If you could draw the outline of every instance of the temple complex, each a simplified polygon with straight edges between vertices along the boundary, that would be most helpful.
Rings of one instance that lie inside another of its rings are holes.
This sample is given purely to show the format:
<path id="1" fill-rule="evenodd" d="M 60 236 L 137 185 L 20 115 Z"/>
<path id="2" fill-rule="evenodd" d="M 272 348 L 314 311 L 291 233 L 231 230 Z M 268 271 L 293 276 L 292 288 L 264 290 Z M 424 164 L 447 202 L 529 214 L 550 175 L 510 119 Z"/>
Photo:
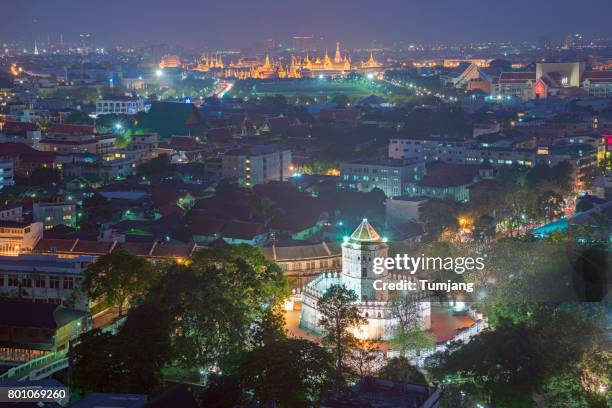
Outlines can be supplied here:
<path id="1" fill-rule="evenodd" d="M 159 68 L 180 68 L 182 65 L 180 58 L 176 55 L 164 55 L 161 59 L 160 63 L 159 64 Z"/>
<path id="2" fill-rule="evenodd" d="M 369 59 L 353 64 L 347 52 L 343 56 L 338 41 L 333 58 L 329 54 L 327 49 L 322 57 L 312 56 L 308 53 L 302 58 L 292 55 L 289 63 L 284 65 L 282 61 L 273 61 L 267 54 L 263 62 L 258 58 L 241 58 L 236 61 L 225 64 L 221 58 L 206 55 L 198 61 L 195 70 L 202 72 L 209 72 L 218 77 L 241 79 L 272 79 L 322 77 L 332 77 L 343 76 L 353 72 L 373 72 L 383 66 L 375 60 L 372 52 Z"/>

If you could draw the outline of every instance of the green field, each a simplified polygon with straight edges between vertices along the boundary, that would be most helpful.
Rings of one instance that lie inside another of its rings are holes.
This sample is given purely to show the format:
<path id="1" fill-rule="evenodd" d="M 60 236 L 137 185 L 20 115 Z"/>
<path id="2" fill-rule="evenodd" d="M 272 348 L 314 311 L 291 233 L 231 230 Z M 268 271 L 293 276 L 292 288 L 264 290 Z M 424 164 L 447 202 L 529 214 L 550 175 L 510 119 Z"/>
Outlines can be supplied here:
<path id="1" fill-rule="evenodd" d="M 300 80 L 253 81 L 253 80 L 237 81 L 230 92 L 231 96 L 241 97 L 248 96 L 265 96 L 282 95 L 289 98 L 299 96 L 313 97 L 340 94 L 344 94 L 351 97 L 358 96 L 366 96 L 377 92 L 377 85 L 363 81 L 356 80 L 314 79 L 303 79 Z"/>

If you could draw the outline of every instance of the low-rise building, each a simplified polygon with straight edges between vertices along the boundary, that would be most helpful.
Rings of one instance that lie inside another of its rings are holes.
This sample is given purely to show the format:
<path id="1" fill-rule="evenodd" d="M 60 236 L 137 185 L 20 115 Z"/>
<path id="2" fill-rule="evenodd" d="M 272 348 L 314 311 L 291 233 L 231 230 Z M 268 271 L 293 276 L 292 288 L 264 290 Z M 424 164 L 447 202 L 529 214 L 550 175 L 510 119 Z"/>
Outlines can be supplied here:
<path id="1" fill-rule="evenodd" d="M 301 291 L 309 281 L 318 275 L 325 272 L 330 272 L 340 270 L 342 261 L 340 244 L 323 242 L 317 243 L 311 243 L 303 241 L 291 241 L 277 241 L 261 249 L 267 259 L 274 261 L 283 270 L 285 274 L 291 281 L 296 292 Z"/>
<path id="2" fill-rule="evenodd" d="M 385 204 L 386 216 L 385 220 L 387 227 L 391 227 L 401 225 L 411 221 L 419 221 L 421 208 L 429 201 L 427 197 L 401 196 L 386 199 Z"/>
<path id="3" fill-rule="evenodd" d="M 0 191 L 5 187 L 12 186 L 14 185 L 14 177 L 13 160 L 2 160 L 0 163 Z"/>
<path id="4" fill-rule="evenodd" d="M 530 167 L 535 166 L 537 158 L 537 149 L 533 148 L 492 147 L 472 146 L 465 149 L 465 164 L 478 164 L 487 160 L 495 167 L 506 165 L 518 164 L 522 166 Z"/>
<path id="5" fill-rule="evenodd" d="M 8 204 L 0 207 L 0 221 L 23 221 L 23 208 L 21 204 Z"/>
<path id="6" fill-rule="evenodd" d="M 116 96 L 102 99 L 96 101 L 96 115 L 117 114 L 121 114 L 132 115 L 145 110 L 144 100 L 142 98 L 123 96 Z"/>
<path id="7" fill-rule="evenodd" d="M 85 270 L 94 259 L 90 256 L 79 256 L 75 258 L 61 258 L 57 255 L 21 254 L 17 256 L 0 256 L 0 297 L 27 300 L 38 303 L 44 303 L 61 304 L 81 310 L 88 310 L 88 298 L 81 289 Z"/>
<path id="8" fill-rule="evenodd" d="M 464 140 L 438 135 L 432 135 L 428 136 L 408 136 L 400 138 L 392 138 L 389 142 L 388 158 L 393 159 L 422 160 L 428 162 L 438 160 L 451 163 L 463 163 L 465 158 L 465 144 Z"/>
<path id="9" fill-rule="evenodd" d="M 389 160 L 361 160 L 341 163 L 340 166 L 341 179 L 339 183 L 339 188 L 355 189 L 361 191 L 368 192 L 376 188 L 381 189 L 387 197 L 393 197 L 402 195 L 405 191 L 408 185 L 421 179 L 425 173 L 425 165 L 424 161 L 418 160 Z"/>
<path id="10" fill-rule="evenodd" d="M 29 177 L 37 168 L 52 168 L 57 167 L 56 162 L 56 154 L 37 150 L 23 143 L 7 143 L 0 143 L 0 162 L 12 161 L 13 165 L 13 174 L 24 177 Z"/>
<path id="11" fill-rule="evenodd" d="M 74 203 L 64 202 L 50 202 L 46 203 L 33 203 L 33 217 L 34 221 L 42 222 L 45 229 L 49 229 L 57 225 L 67 225 L 71 227 L 76 226 L 76 206 Z"/>
<path id="12" fill-rule="evenodd" d="M 38 144 L 42 137 L 41 132 L 36 124 L 31 122 L 22 122 L 8 121 L 0 124 L 0 142 L 10 142 L 23 143 L 31 147 L 39 148 Z"/>
<path id="13" fill-rule="evenodd" d="M 90 325 L 87 317 L 87 313 L 60 305 L 18 301 L 9 301 L 1 300 L 0 305 L 0 350 L 0 363 L 7 365 L 15 365 L 61 350 L 67 350 L 70 342 L 78 337 L 88 329 Z"/>
<path id="14" fill-rule="evenodd" d="M 43 223 L 38 222 L 0 221 L 0 254 L 9 255 L 15 255 L 21 252 L 31 252 L 43 235 Z"/>
<path id="15" fill-rule="evenodd" d="M 477 165 L 447 164 L 449 163 L 436 162 L 428 166 L 426 175 L 421 179 L 410 184 L 406 191 L 406 195 L 416 197 L 425 197 L 450 200 L 460 202 L 469 202 L 469 187 L 479 179 L 479 171 L 481 166 Z"/>
<path id="16" fill-rule="evenodd" d="M 45 138 L 40 141 L 41 150 L 48 152 L 63 153 L 68 153 L 72 152 L 77 153 L 85 153 L 100 154 L 107 153 L 115 147 L 116 135 L 101 135 L 97 136 L 89 135 L 84 136 L 77 136 Z"/>

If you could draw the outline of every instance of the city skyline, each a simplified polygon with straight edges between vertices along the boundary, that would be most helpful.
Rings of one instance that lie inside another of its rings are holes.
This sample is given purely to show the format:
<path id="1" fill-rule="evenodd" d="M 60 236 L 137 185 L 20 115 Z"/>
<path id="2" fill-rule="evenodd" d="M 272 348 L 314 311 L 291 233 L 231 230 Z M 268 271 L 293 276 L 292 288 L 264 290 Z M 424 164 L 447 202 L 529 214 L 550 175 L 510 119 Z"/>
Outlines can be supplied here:
<path id="1" fill-rule="evenodd" d="M 24 2 L 10 1 L 5 4 L 5 22 L 0 29 L 0 38 L 4 41 L 60 43 L 60 34 L 66 44 L 76 44 L 81 33 L 90 33 L 92 44 L 103 47 L 120 46 L 139 46 L 163 43 L 195 49 L 208 48 L 241 48 L 271 38 L 281 44 L 295 35 L 311 35 L 324 38 L 325 46 L 339 40 L 347 47 L 370 47 L 374 42 L 388 46 L 415 43 L 456 43 L 514 41 L 561 42 L 565 35 L 578 32 L 588 37 L 612 37 L 612 31 L 606 23 L 607 13 L 576 13 L 570 1 L 558 1 L 554 10 L 544 1 L 529 2 L 520 0 L 509 5 L 503 3 L 492 5 L 482 0 L 470 0 L 467 5 L 443 0 L 437 2 L 386 0 L 379 2 L 364 2 L 353 8 L 346 0 L 331 2 L 315 0 L 310 3 L 262 1 L 253 9 L 250 2 L 239 0 L 231 6 L 218 1 L 179 0 L 177 7 L 167 10 L 165 2 L 136 0 L 126 3 L 114 1 L 87 4 L 71 0 L 63 0 L 56 2 L 28 1 Z M 582 6 L 590 10 L 612 10 L 610 3 L 604 0 L 587 0 Z M 524 14 L 526 6 L 531 10 Z"/>

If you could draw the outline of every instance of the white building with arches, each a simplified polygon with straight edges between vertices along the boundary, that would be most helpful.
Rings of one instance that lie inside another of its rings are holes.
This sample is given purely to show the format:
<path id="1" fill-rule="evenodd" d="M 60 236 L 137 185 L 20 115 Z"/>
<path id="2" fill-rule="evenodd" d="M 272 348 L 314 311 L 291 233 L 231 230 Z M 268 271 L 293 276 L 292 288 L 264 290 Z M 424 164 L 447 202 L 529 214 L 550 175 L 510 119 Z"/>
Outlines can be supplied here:
<path id="1" fill-rule="evenodd" d="M 374 274 L 374 258 L 387 258 L 389 248 L 385 239 L 381 238 L 365 218 L 351 236 L 346 238 L 342 246 L 342 271 L 323 273 L 307 285 L 303 293 L 300 323 L 300 327 L 320 335 L 319 321 L 321 316 L 317 308 L 318 301 L 331 285 L 342 285 L 354 291 L 358 298 L 356 305 L 367 320 L 367 324 L 354 329 L 355 335 L 358 339 L 376 340 L 389 340 L 392 336 L 394 327 L 398 322 L 392 314 L 389 299 L 390 292 L 386 290 L 374 290 L 374 284 L 375 280 L 390 281 L 397 281 L 396 277 L 391 275 L 389 271 L 385 269 L 381 274 Z M 428 300 L 424 299 L 417 302 L 417 318 L 422 329 L 430 329 L 431 304 Z"/>

